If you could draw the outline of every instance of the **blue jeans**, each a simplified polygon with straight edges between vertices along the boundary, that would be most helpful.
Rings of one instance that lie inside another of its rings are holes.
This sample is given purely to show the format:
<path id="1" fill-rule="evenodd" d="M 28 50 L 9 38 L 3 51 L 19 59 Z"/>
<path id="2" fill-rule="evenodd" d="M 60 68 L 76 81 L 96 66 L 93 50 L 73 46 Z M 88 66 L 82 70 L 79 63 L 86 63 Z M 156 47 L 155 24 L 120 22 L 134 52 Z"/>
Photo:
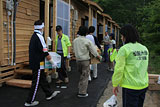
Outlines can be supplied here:
<path id="1" fill-rule="evenodd" d="M 109 61 L 108 55 L 108 52 L 107 52 L 109 48 L 109 45 L 104 45 L 104 57 L 105 61 L 109 62 L 107 61 Z"/>
<path id="2" fill-rule="evenodd" d="M 147 88 L 140 90 L 135 90 L 124 88 L 123 87 L 122 92 L 123 96 L 122 94 L 123 100 L 123 107 L 143 107 L 143 104 L 145 99 L 145 95 L 147 90 Z"/>

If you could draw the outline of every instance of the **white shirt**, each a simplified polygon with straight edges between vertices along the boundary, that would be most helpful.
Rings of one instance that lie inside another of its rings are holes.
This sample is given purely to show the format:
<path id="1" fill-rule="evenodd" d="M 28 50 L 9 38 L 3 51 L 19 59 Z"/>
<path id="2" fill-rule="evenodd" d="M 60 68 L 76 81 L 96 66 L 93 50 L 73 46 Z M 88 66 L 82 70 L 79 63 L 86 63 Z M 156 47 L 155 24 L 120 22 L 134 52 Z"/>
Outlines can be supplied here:
<path id="1" fill-rule="evenodd" d="M 113 48 L 113 45 L 116 45 L 116 41 L 115 40 L 111 40 L 110 47 L 111 48 Z"/>
<path id="2" fill-rule="evenodd" d="M 90 35 L 90 34 L 85 37 L 89 40 L 95 45 L 95 41 L 93 35 Z"/>
<path id="3" fill-rule="evenodd" d="M 104 43 L 107 42 L 111 41 L 110 40 L 110 39 L 109 35 L 103 37 L 105 38 L 103 39 Z"/>

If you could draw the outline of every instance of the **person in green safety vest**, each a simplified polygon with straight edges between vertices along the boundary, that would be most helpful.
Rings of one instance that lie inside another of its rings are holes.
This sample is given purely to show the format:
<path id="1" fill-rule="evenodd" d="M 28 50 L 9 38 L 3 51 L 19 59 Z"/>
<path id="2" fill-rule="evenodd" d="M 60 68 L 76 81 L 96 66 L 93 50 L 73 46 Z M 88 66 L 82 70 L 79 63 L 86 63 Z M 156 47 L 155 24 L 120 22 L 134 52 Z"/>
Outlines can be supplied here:
<path id="1" fill-rule="evenodd" d="M 58 76 L 57 86 L 61 86 L 59 85 L 64 82 L 64 83 L 68 83 L 69 81 L 69 80 L 66 70 L 66 59 L 70 57 L 70 49 L 71 43 L 68 36 L 64 34 L 63 35 L 62 28 L 59 24 L 57 27 L 56 25 L 56 30 L 58 35 L 56 36 L 55 43 L 55 49 L 57 53 L 61 56 L 61 68 L 57 68 Z"/>
<path id="2" fill-rule="evenodd" d="M 121 28 L 120 32 L 122 36 L 121 38 L 124 44 L 125 45 L 121 47 L 116 58 L 115 70 L 113 76 L 112 75 L 113 92 L 116 97 L 118 92 L 118 86 L 122 87 L 123 107 L 143 107 L 143 105 L 145 98 L 145 94 L 147 90 L 148 86 L 148 75 L 147 68 L 148 70 L 149 53 L 148 49 L 143 45 L 139 43 L 139 37 L 138 33 L 135 28 L 131 25 L 125 25 L 125 26 Z"/>
<path id="3" fill-rule="evenodd" d="M 109 59 L 108 57 L 109 60 L 108 63 L 108 70 L 110 71 L 114 71 L 114 61 L 117 54 L 116 47 L 116 43 L 115 38 L 113 33 L 112 33 L 109 35 L 110 39 L 110 47 L 107 52 L 108 52 Z"/>

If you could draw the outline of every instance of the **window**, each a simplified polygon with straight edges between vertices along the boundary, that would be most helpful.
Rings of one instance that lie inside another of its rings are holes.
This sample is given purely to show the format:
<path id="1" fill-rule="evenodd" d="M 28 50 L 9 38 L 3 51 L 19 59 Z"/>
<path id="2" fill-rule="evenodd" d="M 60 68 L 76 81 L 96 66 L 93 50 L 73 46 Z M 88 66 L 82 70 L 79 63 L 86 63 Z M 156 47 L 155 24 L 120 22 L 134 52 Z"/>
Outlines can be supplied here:
<path id="1" fill-rule="evenodd" d="M 103 26 L 100 25 L 99 28 L 99 34 L 103 34 Z"/>
<path id="2" fill-rule="evenodd" d="M 65 2 L 61 0 L 57 0 L 57 25 L 61 25 L 63 30 L 63 33 L 69 36 L 70 36 L 70 8 L 69 4 L 68 4 Z"/>
<path id="3" fill-rule="evenodd" d="M 97 36 L 97 19 L 93 17 L 93 25 L 95 28 L 94 36 Z"/>
<path id="4" fill-rule="evenodd" d="M 108 25 L 106 23 L 105 28 L 105 32 L 108 31 Z"/>

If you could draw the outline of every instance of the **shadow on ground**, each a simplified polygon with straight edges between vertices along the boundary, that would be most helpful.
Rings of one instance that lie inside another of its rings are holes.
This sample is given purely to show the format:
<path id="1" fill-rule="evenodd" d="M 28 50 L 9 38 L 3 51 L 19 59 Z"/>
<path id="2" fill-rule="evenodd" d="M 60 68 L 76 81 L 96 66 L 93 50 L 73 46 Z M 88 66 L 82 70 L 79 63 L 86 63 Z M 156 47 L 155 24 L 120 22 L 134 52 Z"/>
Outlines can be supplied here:
<path id="1" fill-rule="evenodd" d="M 107 85 L 112 75 L 112 72 L 109 72 L 105 69 L 107 68 L 107 64 L 105 63 L 99 64 L 98 67 L 98 79 L 91 82 L 88 89 L 89 97 L 87 98 L 77 98 L 77 93 L 78 89 L 77 89 L 79 78 L 80 73 L 76 71 L 76 63 L 75 61 L 71 61 L 71 63 L 72 71 L 70 72 L 69 73 L 70 82 L 67 89 L 59 89 L 55 88 L 55 82 L 53 82 L 50 84 L 53 90 L 59 90 L 62 92 L 56 98 L 50 101 L 47 101 L 46 102 L 44 93 L 43 93 L 41 88 L 39 88 L 38 93 L 36 99 L 40 101 L 40 104 L 37 106 L 35 107 L 96 107 L 97 104 Z M 5 86 L 1 88 L 0 89 L 0 107 L 23 107 L 25 100 L 27 97 L 29 90 L 30 89 L 24 89 L 15 87 Z"/>

